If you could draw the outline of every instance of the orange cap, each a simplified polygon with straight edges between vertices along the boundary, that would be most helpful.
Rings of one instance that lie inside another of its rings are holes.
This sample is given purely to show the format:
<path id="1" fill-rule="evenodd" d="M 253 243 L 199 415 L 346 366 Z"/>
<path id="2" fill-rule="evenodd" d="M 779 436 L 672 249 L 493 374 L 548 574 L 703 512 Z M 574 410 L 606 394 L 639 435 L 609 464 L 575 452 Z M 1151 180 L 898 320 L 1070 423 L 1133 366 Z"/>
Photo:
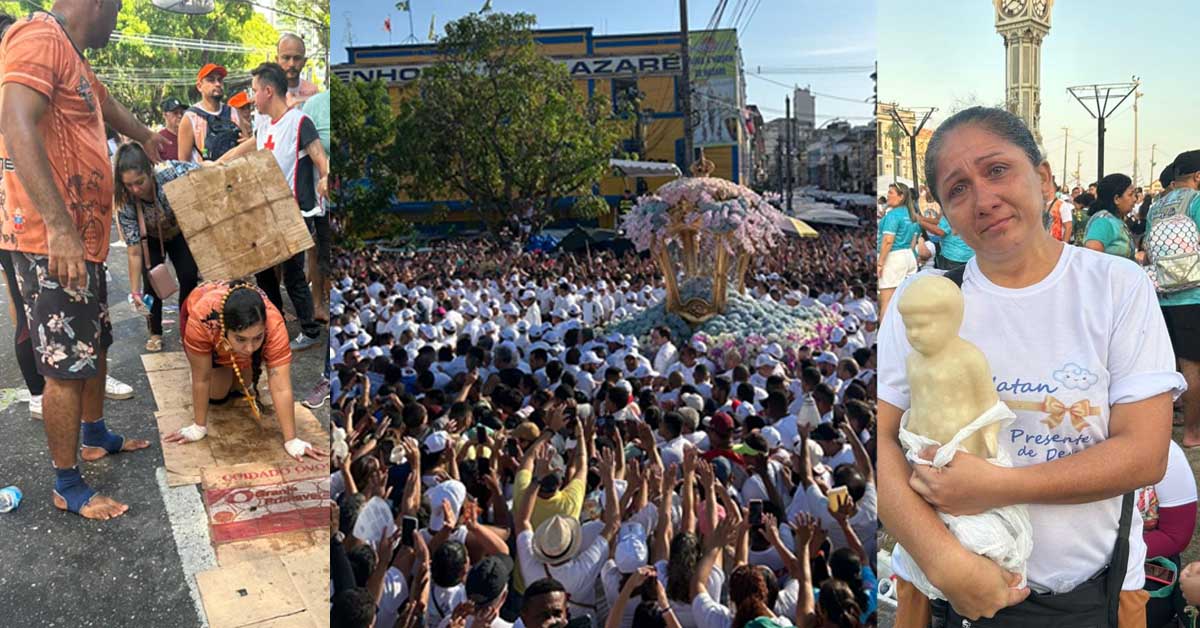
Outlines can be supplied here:
<path id="1" fill-rule="evenodd" d="M 228 105 L 236 109 L 239 109 L 250 104 L 250 101 L 245 91 L 240 91 L 228 100 Z"/>
<path id="2" fill-rule="evenodd" d="M 227 74 L 227 70 L 222 66 L 212 63 L 208 63 L 201 68 L 197 76 L 197 81 L 200 81 L 213 72 L 219 72 L 223 79 Z"/>

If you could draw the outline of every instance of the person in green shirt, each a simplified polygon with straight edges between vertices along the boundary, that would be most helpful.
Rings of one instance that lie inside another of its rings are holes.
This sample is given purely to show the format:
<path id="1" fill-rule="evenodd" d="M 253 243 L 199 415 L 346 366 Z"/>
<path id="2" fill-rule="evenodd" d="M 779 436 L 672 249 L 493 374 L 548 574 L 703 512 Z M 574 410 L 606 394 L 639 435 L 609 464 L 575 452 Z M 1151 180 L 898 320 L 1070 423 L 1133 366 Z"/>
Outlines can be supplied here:
<path id="1" fill-rule="evenodd" d="M 917 262 L 912 247 L 920 228 L 917 218 L 916 203 L 912 190 L 904 183 L 895 183 L 889 186 L 886 199 L 888 210 L 879 224 L 877 237 L 879 285 L 879 310 L 882 317 L 895 290 L 905 278 L 917 272 Z"/>
<path id="2" fill-rule="evenodd" d="M 1182 394 L 1184 430 L 1180 445 L 1188 449 L 1200 446 L 1200 287 L 1170 292 L 1160 292 L 1158 298 L 1176 358 L 1178 369 L 1188 383 L 1188 389 Z M 1151 234 L 1156 223 L 1186 207 L 1186 215 L 1200 225 L 1200 161 L 1200 149 L 1180 153 L 1160 178 L 1166 191 L 1157 198 L 1146 214 L 1146 234 Z"/>
<path id="3" fill-rule="evenodd" d="M 1136 251 L 1131 232 L 1125 224 L 1125 218 L 1135 205 L 1135 189 L 1130 178 L 1123 174 L 1115 173 L 1105 176 L 1097 185 L 1097 200 L 1089 209 L 1090 217 L 1086 226 L 1084 246 L 1093 250 L 1134 260 Z"/>

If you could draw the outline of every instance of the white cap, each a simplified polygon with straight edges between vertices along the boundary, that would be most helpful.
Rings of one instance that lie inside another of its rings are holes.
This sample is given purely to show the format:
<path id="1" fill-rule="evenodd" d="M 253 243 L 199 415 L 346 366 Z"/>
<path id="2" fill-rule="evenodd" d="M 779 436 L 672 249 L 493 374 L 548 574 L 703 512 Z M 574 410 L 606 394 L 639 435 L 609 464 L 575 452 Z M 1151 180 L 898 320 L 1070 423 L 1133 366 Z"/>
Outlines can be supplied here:
<path id="1" fill-rule="evenodd" d="M 635 369 L 631 376 L 635 378 L 651 378 L 659 376 L 652 368 L 644 364 L 642 364 Z"/>
<path id="2" fill-rule="evenodd" d="M 755 364 L 755 368 L 768 367 L 774 367 L 778 365 L 778 361 L 774 357 L 764 351 L 758 355 Z"/>
<path id="3" fill-rule="evenodd" d="M 550 315 L 553 317 L 563 319 L 569 318 L 568 314 L 564 309 L 560 307 L 553 310 Z"/>
<path id="4" fill-rule="evenodd" d="M 517 338 L 517 334 L 515 330 L 511 327 L 507 327 L 502 329 L 500 333 L 500 337 L 502 340 L 511 341 L 515 340 Z"/>
<path id="5" fill-rule="evenodd" d="M 439 453 L 446 449 L 449 443 L 449 437 L 447 432 L 443 431 L 435 431 L 428 435 L 424 440 L 424 446 L 427 452 L 431 454 Z"/>
<path id="6" fill-rule="evenodd" d="M 524 334 L 529 330 L 530 326 L 527 320 L 523 319 L 518 320 L 515 326 L 518 333 Z"/>
<path id="7" fill-rule="evenodd" d="M 345 333 L 353 336 L 357 336 L 360 331 L 358 324 L 354 322 L 349 322 L 351 323 L 346 324 L 344 328 Z"/>
<path id="8" fill-rule="evenodd" d="M 372 337 L 364 331 L 359 333 L 356 339 L 360 347 L 370 344 Z"/>
<path id="9" fill-rule="evenodd" d="M 384 356 L 384 351 L 382 347 L 377 346 L 373 346 L 368 349 L 366 354 L 368 358 L 372 359 Z"/>
<path id="10" fill-rule="evenodd" d="M 603 364 L 604 360 L 600 359 L 594 352 L 588 351 L 583 354 L 580 358 L 580 365 L 586 365 Z"/>
<path id="11" fill-rule="evenodd" d="M 533 290 L 526 290 L 520 294 L 520 300 L 531 300 L 536 298 L 536 295 Z"/>
<path id="12" fill-rule="evenodd" d="M 646 532 L 640 523 L 634 522 L 629 522 L 622 525 L 618 534 L 616 548 L 614 554 L 614 561 L 619 571 L 623 574 L 632 574 L 639 568 L 646 565 L 648 557 L 648 548 L 646 544 Z"/>
<path id="13" fill-rule="evenodd" d="M 769 343 L 763 350 L 763 351 L 777 360 L 781 360 L 784 355 L 783 347 L 778 343 Z"/>
<path id="14" fill-rule="evenodd" d="M 772 426 L 769 426 L 762 428 L 760 432 L 767 444 L 769 449 L 775 449 L 781 446 L 782 439 L 778 430 Z"/>
<path id="15" fill-rule="evenodd" d="M 692 348 L 698 353 L 703 354 L 707 354 L 709 348 L 702 341 L 698 340 L 694 340 L 691 344 Z"/>
<path id="16" fill-rule="evenodd" d="M 444 522 L 444 517 L 441 504 L 445 501 L 449 501 L 451 510 L 457 517 L 466 498 L 466 492 L 465 485 L 456 480 L 447 480 L 431 488 L 427 493 L 429 497 L 431 506 L 430 513 L 429 530 L 436 533 L 442 529 Z"/>
<path id="17" fill-rule="evenodd" d="M 831 334 L 831 338 L 832 342 L 837 343 L 843 341 L 846 337 L 846 331 L 839 327 L 832 330 Z"/>
<path id="18" fill-rule="evenodd" d="M 482 325 L 482 332 L 489 334 L 494 333 L 498 329 L 496 324 L 490 320 Z"/>
<path id="19" fill-rule="evenodd" d="M 878 315 L 873 311 L 868 313 L 863 319 L 865 322 L 874 323 L 878 323 Z"/>
<path id="20" fill-rule="evenodd" d="M 557 331 L 550 330 L 541 337 L 547 343 L 551 345 L 555 345 L 560 343 L 561 339 Z"/>
<path id="21" fill-rule="evenodd" d="M 680 398 L 680 399 L 684 405 L 697 411 L 698 412 L 702 410 L 704 406 L 704 400 L 699 394 L 691 393 L 684 393 Z"/>
<path id="22" fill-rule="evenodd" d="M 442 328 L 447 331 L 453 333 L 456 331 L 456 325 L 452 319 L 447 318 L 443 320 L 442 324 Z"/>
<path id="23" fill-rule="evenodd" d="M 502 306 L 501 311 L 502 315 L 513 316 L 519 316 L 520 312 L 516 305 L 511 303 L 507 303 Z"/>
<path id="24" fill-rule="evenodd" d="M 836 355 L 831 352 L 825 351 L 817 355 L 814 361 L 819 364 L 823 363 L 827 364 L 836 365 L 838 364 L 838 359 Z"/>
<path id="25" fill-rule="evenodd" d="M 436 331 L 432 325 L 426 324 L 422 324 L 419 328 L 419 333 L 425 336 L 430 339 L 436 338 Z"/>

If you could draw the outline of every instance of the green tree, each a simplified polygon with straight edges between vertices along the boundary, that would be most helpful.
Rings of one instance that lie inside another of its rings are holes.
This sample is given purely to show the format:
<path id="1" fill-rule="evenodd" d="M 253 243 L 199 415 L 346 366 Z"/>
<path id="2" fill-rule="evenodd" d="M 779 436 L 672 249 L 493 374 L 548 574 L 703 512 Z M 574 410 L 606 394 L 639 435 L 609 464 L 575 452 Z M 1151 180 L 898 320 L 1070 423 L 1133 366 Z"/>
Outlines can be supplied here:
<path id="1" fill-rule="evenodd" d="M 87 51 L 88 60 L 112 94 L 145 122 L 162 121 L 157 105 L 167 96 L 173 96 L 186 103 L 199 99 L 194 87 L 196 73 L 205 63 L 213 62 L 228 68 L 227 93 L 249 85 L 249 70 L 260 63 L 274 58 L 274 48 L 278 34 L 266 19 L 249 5 L 237 2 L 217 1 L 213 12 L 206 15 L 192 16 L 173 13 L 154 7 L 150 0 L 126 0 L 118 16 L 116 30 L 122 37 L 114 37 L 104 49 Z M 143 35 L 233 43 L 255 50 L 251 52 L 230 52 L 198 49 L 185 45 L 169 47 L 150 44 L 138 37 Z M 32 7 L 28 2 L 0 2 L 0 11 L 15 16 L 24 16 Z M 40 2 L 48 8 L 52 3 L 48 0 Z"/>
<path id="2" fill-rule="evenodd" d="M 386 211 L 400 180 L 391 166 L 395 163 L 392 153 L 399 124 L 384 83 L 356 81 L 345 83 L 334 76 L 331 85 L 331 108 L 338 113 L 331 118 L 331 173 L 334 184 L 331 193 L 333 202 L 337 205 L 343 231 L 350 240 L 389 234 L 385 232 L 398 230 L 399 225 L 383 224 L 389 215 Z"/>
<path id="3" fill-rule="evenodd" d="M 395 155 L 402 189 L 414 198 L 465 198 L 480 218 L 493 227 L 513 212 L 530 214 L 538 228 L 546 221 L 557 198 L 590 192 L 591 186 L 603 176 L 624 127 L 603 96 L 590 100 L 577 90 L 564 66 L 545 57 L 536 47 L 531 31 L 536 19 L 529 14 L 470 14 L 446 25 L 446 36 L 437 41 L 441 62 L 423 71 L 418 95 L 402 103 L 400 138 Z"/>

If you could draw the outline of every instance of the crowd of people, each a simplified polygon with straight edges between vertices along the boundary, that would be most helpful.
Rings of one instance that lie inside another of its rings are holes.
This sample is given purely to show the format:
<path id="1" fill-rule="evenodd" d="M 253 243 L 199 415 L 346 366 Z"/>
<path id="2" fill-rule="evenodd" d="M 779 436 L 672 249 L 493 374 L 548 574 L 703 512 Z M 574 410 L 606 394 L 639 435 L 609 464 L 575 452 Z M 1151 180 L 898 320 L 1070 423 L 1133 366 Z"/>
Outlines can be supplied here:
<path id="1" fill-rule="evenodd" d="M 335 259 L 330 332 L 332 394 L 331 623 L 344 626 L 585 626 L 860 626 L 875 621 L 874 323 L 870 238 L 851 230 L 822 230 L 819 239 L 787 241 L 778 255 L 755 261 L 747 274 L 747 295 L 789 304 L 832 308 L 844 315 L 828 346 L 804 347 L 791 363 L 777 344 L 744 361 L 738 352 L 716 359 L 709 346 L 660 326 L 642 338 L 606 332 L 605 326 L 651 308 L 666 296 L 659 268 L 647 257 L 603 251 L 546 254 L 487 239 L 443 241 L 415 251 L 367 250 Z"/>
<path id="2" fill-rule="evenodd" d="M 287 33 L 277 42 L 276 61 L 263 63 L 252 71 L 252 92 L 224 102 L 226 69 L 210 62 L 198 71 L 195 87 L 200 99 L 188 108 L 172 97 L 161 104 L 165 129 L 151 130 L 111 95 L 80 51 L 104 48 L 110 40 L 120 3 L 57 0 L 51 12 L 39 10 L 22 19 L 0 18 L 0 64 L 3 189 L 0 199 L 0 256 L 16 331 L 15 354 L 28 390 L 31 416 L 44 421 L 55 477 L 52 498 L 56 507 L 92 519 L 109 519 L 126 513 L 128 506 L 87 486 L 77 463 L 149 447 L 148 441 L 127 439 L 105 425 L 104 398 L 131 398 L 133 389 L 107 376 L 107 353 L 114 340 L 108 300 L 110 234 L 114 221 L 128 254 L 132 304 L 147 318 L 146 352 L 163 351 L 164 301 L 178 292 L 180 342 L 191 367 L 194 422 L 166 439 L 180 445 L 204 438 L 209 406 L 245 398 L 253 415 L 262 409 L 255 396 L 261 372 L 266 370 L 287 453 L 297 458 L 323 456 L 323 450 L 296 438 L 292 409 L 291 352 L 319 346 L 322 327 L 309 283 L 323 294 L 327 266 L 314 262 L 306 275 L 304 252 L 284 262 L 282 274 L 302 332 L 289 339 L 277 270 L 268 268 L 249 281 L 204 282 L 162 186 L 196 169 L 227 162 L 256 148 L 272 151 L 318 244 L 316 259 L 329 260 L 329 233 L 324 215 L 329 121 L 328 97 L 299 76 L 306 62 L 303 39 Z"/>

